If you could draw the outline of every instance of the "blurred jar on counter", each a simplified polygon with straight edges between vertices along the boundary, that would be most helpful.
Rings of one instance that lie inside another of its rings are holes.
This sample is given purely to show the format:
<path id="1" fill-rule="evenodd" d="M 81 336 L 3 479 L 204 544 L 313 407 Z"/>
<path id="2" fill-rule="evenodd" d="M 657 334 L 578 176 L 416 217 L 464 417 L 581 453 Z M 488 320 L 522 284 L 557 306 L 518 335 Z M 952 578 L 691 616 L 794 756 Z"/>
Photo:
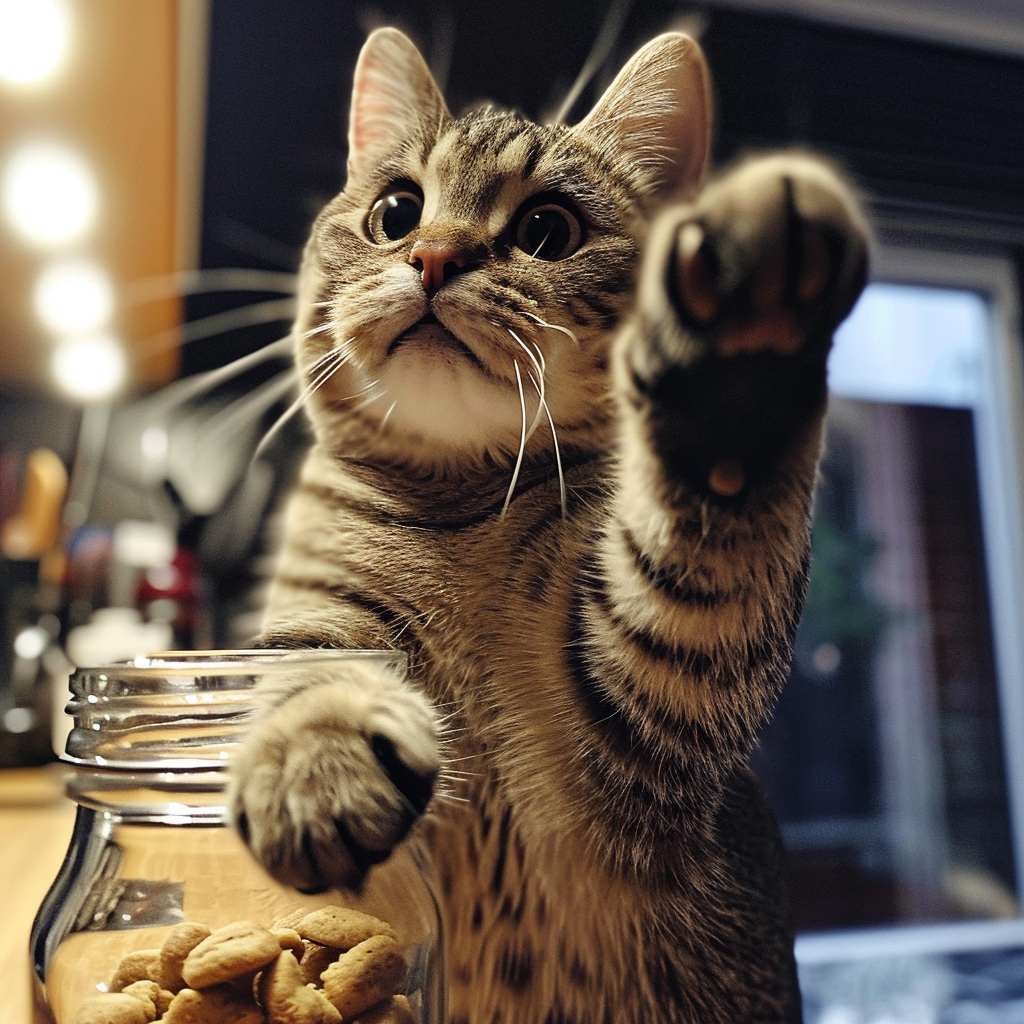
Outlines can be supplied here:
<path id="1" fill-rule="evenodd" d="M 98 1024 L 135 1010 L 131 999 L 143 1004 L 146 1014 L 138 1019 L 276 1021 L 275 1008 L 287 994 L 311 1022 L 366 1019 L 441 1024 L 445 1018 L 440 919 L 430 877 L 410 844 L 402 844 L 388 860 L 372 869 L 362 892 L 305 895 L 275 882 L 258 866 L 227 822 L 223 795 L 227 762 L 254 710 L 252 689 L 259 682 L 309 663 L 339 663 L 344 659 L 382 659 L 393 671 L 404 671 L 404 657 L 398 653 L 312 650 L 167 654 L 76 672 L 71 677 L 73 727 L 63 760 L 71 769 L 68 791 L 78 805 L 72 841 L 60 872 L 38 913 L 31 937 L 37 1024 Z M 338 980 L 370 951 L 386 980 L 354 997 Z M 203 962 L 223 965 L 227 949 L 249 949 L 249 959 L 205 972 Z M 338 920 L 354 928 L 343 942 L 337 935 Z M 348 962 L 346 949 L 358 939 Z"/>

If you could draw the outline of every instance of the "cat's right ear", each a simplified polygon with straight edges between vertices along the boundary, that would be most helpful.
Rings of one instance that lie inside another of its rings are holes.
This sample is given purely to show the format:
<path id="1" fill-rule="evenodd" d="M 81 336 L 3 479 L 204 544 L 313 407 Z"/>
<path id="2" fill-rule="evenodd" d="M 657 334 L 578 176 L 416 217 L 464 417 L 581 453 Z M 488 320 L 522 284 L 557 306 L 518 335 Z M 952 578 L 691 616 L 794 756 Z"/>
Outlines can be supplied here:
<path id="1" fill-rule="evenodd" d="M 348 173 L 350 177 L 357 175 L 413 138 L 421 137 L 432 138 L 448 113 L 442 94 L 418 49 L 404 34 L 392 27 L 374 30 L 363 46 L 355 69 L 349 127 Z"/>
<path id="2" fill-rule="evenodd" d="M 712 117 L 711 81 L 707 64 L 699 45 L 687 35 L 672 32 L 657 37 L 634 54 L 590 112 L 572 131 L 588 134 L 603 149 L 625 160 L 645 181 L 647 195 L 658 201 L 693 198 L 700 185 L 710 156 Z"/>

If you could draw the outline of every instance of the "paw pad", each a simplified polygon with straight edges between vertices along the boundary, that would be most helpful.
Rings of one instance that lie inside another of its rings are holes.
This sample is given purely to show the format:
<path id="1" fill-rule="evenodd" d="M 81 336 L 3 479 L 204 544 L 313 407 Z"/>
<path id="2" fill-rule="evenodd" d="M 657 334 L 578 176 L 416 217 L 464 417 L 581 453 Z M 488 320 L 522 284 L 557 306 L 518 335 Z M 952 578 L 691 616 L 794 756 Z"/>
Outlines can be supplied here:
<path id="1" fill-rule="evenodd" d="M 734 497 L 741 493 L 746 483 L 746 477 L 742 466 L 737 460 L 725 459 L 716 463 L 712 468 L 708 482 L 709 489 L 714 493 L 723 497 Z"/>

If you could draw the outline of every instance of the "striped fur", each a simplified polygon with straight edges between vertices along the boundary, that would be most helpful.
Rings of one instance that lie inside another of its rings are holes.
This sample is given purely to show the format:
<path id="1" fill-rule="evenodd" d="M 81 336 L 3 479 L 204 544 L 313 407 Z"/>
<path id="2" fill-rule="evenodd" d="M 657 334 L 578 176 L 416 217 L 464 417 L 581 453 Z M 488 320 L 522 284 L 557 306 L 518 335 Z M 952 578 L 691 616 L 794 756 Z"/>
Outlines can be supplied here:
<path id="1" fill-rule="evenodd" d="M 278 877 L 304 888 L 354 884 L 407 833 L 431 852 L 445 916 L 452 1024 L 606 1024 L 657 1020 L 692 1023 L 797 1021 L 800 1014 L 774 827 L 746 762 L 784 681 L 807 578 L 809 518 L 825 395 L 824 361 L 832 333 L 864 283 L 864 227 L 846 185 L 822 162 L 799 153 L 756 159 L 704 183 L 710 117 L 708 76 L 697 46 L 680 35 L 660 37 L 637 55 L 579 127 L 541 126 L 490 109 L 452 118 L 416 50 L 399 33 L 384 29 L 369 39 L 355 76 L 348 186 L 318 218 L 304 261 L 298 349 L 315 441 L 289 506 L 261 644 L 401 648 L 411 659 L 408 682 L 354 670 L 330 679 L 302 679 L 272 695 L 239 760 L 232 795 L 237 822 L 255 854 Z M 538 259 L 516 247 L 516 214 L 536 196 L 571 205 L 585 225 L 580 248 L 559 260 Z M 368 212 L 389 187 L 423 196 L 418 224 L 393 242 L 368 235 Z"/>

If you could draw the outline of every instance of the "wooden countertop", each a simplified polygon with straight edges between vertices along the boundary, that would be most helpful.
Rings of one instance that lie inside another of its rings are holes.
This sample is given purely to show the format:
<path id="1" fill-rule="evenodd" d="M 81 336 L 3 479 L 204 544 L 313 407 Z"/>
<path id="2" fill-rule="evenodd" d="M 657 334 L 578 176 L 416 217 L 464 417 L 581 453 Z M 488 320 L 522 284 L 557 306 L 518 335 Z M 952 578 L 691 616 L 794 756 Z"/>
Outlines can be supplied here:
<path id="1" fill-rule="evenodd" d="M 56 765 L 43 768 L 0 770 L 0 992 L 0 1024 L 27 1024 L 31 1021 L 30 974 L 28 946 L 30 929 L 37 909 L 56 875 L 68 846 L 74 817 L 74 804 L 64 794 L 62 770 Z"/>

